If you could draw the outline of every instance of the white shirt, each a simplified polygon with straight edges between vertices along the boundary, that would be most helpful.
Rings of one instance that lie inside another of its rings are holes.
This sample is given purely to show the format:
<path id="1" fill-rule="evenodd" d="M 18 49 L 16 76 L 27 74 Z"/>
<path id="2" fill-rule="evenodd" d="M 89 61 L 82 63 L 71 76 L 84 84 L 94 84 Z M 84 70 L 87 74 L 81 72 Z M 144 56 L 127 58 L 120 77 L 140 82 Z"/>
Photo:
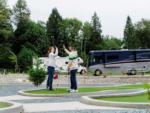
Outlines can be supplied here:
<path id="1" fill-rule="evenodd" d="M 54 54 L 53 52 L 49 53 L 48 60 L 48 66 L 55 67 L 56 67 L 56 59 L 55 58 L 58 54 L 58 49 L 56 47 L 56 52 Z"/>
<path id="2" fill-rule="evenodd" d="M 77 57 L 78 55 L 77 51 L 69 51 L 65 48 L 64 47 L 65 52 L 69 55 L 69 58 L 70 62 L 72 62 L 72 64 L 70 68 L 70 70 L 78 69 L 78 62 L 77 58 L 74 57 Z M 70 60 L 71 59 L 74 58 L 76 59 Z"/>
<path id="3" fill-rule="evenodd" d="M 68 52 L 69 56 L 69 60 L 71 58 L 75 58 L 75 59 L 69 61 L 72 62 L 72 67 L 71 65 L 70 70 L 78 69 L 78 59 L 74 57 L 77 57 L 78 56 L 77 51 L 71 51 L 73 52 Z"/>

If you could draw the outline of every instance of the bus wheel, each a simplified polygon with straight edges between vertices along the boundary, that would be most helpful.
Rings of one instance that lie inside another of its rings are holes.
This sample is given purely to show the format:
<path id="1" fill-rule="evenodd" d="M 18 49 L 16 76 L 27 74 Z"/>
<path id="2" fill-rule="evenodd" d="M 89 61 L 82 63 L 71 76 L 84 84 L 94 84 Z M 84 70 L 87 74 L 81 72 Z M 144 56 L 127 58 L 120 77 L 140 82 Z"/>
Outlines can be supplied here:
<path id="1" fill-rule="evenodd" d="M 131 69 L 130 71 L 130 75 L 136 75 L 137 73 L 138 72 L 134 69 Z"/>
<path id="2" fill-rule="evenodd" d="M 102 71 L 98 69 L 96 69 L 94 74 L 95 76 L 99 76 L 102 75 Z"/>

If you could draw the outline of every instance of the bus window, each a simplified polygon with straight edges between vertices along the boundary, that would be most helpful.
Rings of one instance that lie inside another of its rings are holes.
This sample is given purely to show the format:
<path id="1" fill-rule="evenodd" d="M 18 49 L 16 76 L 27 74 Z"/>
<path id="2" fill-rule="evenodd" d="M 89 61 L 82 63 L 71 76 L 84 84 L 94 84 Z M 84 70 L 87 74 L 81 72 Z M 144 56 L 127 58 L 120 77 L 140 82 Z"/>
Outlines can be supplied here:
<path id="1" fill-rule="evenodd" d="M 150 60 L 150 52 L 145 52 L 147 51 L 143 52 L 140 51 L 136 53 L 136 60 L 139 61 Z"/>
<path id="2" fill-rule="evenodd" d="M 109 55 L 111 56 L 107 56 L 107 60 L 114 61 L 114 60 L 118 60 L 119 59 L 119 55 Z"/>
<path id="3" fill-rule="evenodd" d="M 100 64 L 103 63 L 103 57 L 101 56 L 91 56 L 90 59 L 90 65 Z"/>
<path id="4" fill-rule="evenodd" d="M 106 56 L 106 63 L 116 62 L 117 61 L 118 63 L 119 59 L 119 54 L 117 54 L 107 53 Z"/>
<path id="5" fill-rule="evenodd" d="M 103 63 L 103 57 L 101 56 L 94 56 L 93 61 L 97 64 Z"/>

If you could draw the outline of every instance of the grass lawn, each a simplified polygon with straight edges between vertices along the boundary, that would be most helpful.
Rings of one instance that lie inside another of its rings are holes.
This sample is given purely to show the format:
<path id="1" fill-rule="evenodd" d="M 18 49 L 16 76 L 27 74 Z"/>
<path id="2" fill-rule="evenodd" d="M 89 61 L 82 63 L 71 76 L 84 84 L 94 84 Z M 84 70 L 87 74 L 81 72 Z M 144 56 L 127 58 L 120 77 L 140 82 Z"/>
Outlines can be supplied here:
<path id="1" fill-rule="evenodd" d="M 5 108 L 11 106 L 9 103 L 0 102 L 0 108 Z"/>
<path id="2" fill-rule="evenodd" d="M 145 102 L 150 103 L 150 100 L 148 100 L 148 97 L 146 93 L 143 94 L 134 96 L 117 97 L 110 97 L 106 98 L 108 97 L 104 98 L 96 98 L 99 100 L 111 101 L 115 102 L 113 101 L 118 102 Z"/>
<path id="3" fill-rule="evenodd" d="M 111 90 L 116 90 L 131 89 L 137 89 L 145 87 L 142 85 L 144 84 L 136 84 L 134 85 L 129 85 L 121 86 L 107 87 L 95 87 L 81 88 L 78 89 L 79 93 L 94 92 L 98 91 Z M 26 91 L 26 93 L 37 94 L 64 94 L 68 93 L 67 90 L 67 88 L 58 88 L 58 89 L 51 91 L 45 89 L 37 90 Z"/>

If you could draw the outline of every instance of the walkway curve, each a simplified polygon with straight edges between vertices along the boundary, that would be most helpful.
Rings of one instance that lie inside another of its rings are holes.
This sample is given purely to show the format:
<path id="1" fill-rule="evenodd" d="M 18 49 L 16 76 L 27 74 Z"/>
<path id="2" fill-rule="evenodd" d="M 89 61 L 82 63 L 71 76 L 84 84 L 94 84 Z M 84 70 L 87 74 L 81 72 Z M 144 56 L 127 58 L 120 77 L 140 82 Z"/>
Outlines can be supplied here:
<path id="1" fill-rule="evenodd" d="M 23 105 L 21 104 L 9 101 L 0 101 L 3 102 L 10 104 L 10 106 L 5 108 L 0 108 L 0 113 L 23 113 L 24 112 L 23 107 Z"/>
<path id="2" fill-rule="evenodd" d="M 127 92 L 122 93 L 110 94 L 104 94 L 106 95 L 101 94 L 86 96 L 82 96 L 80 102 L 85 104 L 92 105 L 100 106 L 115 107 L 128 108 L 132 108 L 145 109 L 149 109 L 150 107 L 150 103 L 139 103 L 123 102 L 113 102 L 109 101 L 97 100 L 95 98 L 113 97 L 126 96 L 133 96 L 145 93 L 147 91 L 145 90 L 138 90 L 134 92 L 130 92 L 126 93 Z"/>

